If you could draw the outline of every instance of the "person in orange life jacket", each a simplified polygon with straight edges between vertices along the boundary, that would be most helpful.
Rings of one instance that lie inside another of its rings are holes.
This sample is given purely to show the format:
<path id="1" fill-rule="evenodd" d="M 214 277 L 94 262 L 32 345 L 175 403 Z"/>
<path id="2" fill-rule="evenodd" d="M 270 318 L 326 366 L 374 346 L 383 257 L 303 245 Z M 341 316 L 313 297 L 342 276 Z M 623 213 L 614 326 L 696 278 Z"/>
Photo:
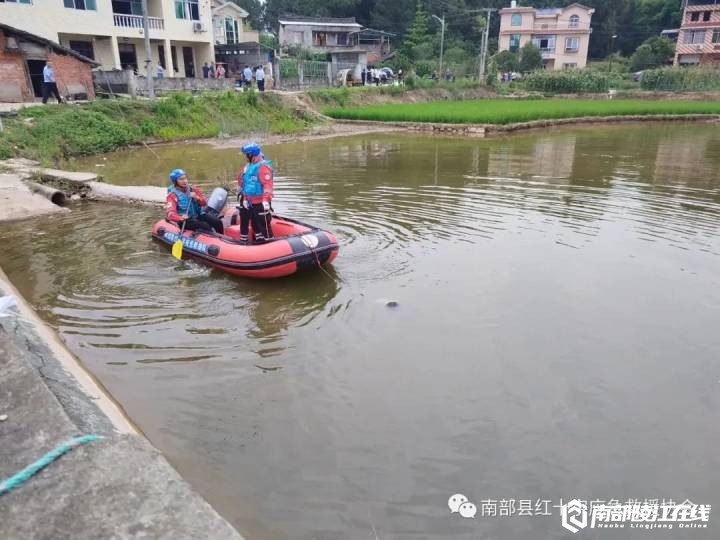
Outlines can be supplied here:
<path id="1" fill-rule="evenodd" d="M 241 151 L 246 157 L 248 161 L 238 178 L 238 194 L 241 198 L 240 215 L 240 241 L 248 242 L 249 224 L 252 220 L 255 243 L 263 243 L 272 238 L 271 221 L 272 217 L 270 204 L 273 194 L 273 172 L 270 163 L 264 159 L 260 146 L 255 143 L 248 143 L 242 147 Z"/>
<path id="2" fill-rule="evenodd" d="M 202 212 L 201 208 L 207 204 L 206 198 L 200 189 L 189 185 L 186 173 L 181 169 L 174 169 L 169 176 L 171 182 L 166 200 L 166 216 L 169 221 L 177 223 L 181 227 L 185 222 L 185 229 L 192 231 L 210 232 L 215 231 L 223 235 L 224 228 L 221 220 Z"/>

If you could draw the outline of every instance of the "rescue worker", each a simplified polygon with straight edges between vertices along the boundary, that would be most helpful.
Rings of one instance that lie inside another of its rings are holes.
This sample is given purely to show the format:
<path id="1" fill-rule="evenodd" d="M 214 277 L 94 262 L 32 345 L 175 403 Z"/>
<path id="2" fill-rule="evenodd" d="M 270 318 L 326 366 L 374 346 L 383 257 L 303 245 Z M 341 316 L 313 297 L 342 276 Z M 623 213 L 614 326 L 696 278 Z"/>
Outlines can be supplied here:
<path id="1" fill-rule="evenodd" d="M 166 218 L 181 227 L 184 221 L 186 230 L 195 231 L 224 233 L 224 228 L 221 220 L 202 212 L 202 207 L 207 204 L 206 198 L 200 189 L 189 185 L 187 175 L 183 169 L 175 169 L 170 173 L 169 178 L 171 182 L 166 200 Z"/>
<path id="2" fill-rule="evenodd" d="M 241 151 L 246 157 L 248 161 L 238 179 L 238 195 L 241 199 L 240 214 L 240 242 L 248 242 L 249 224 L 252 220 L 254 236 L 254 243 L 263 243 L 272 238 L 271 221 L 272 217 L 270 204 L 273 196 L 273 173 L 270 162 L 265 160 L 260 147 L 257 143 L 248 143 L 242 147 Z"/>

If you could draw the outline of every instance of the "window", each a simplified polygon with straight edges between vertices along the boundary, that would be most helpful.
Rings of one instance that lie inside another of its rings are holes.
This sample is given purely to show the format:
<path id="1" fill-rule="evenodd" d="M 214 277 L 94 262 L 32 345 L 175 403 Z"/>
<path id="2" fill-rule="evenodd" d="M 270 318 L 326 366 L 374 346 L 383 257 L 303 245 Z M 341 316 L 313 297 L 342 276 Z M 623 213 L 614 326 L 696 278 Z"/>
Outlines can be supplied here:
<path id="1" fill-rule="evenodd" d="M 239 37 L 238 24 L 236 19 L 229 17 L 225 17 L 225 28 L 226 44 L 235 44 L 239 42 Z"/>
<path id="2" fill-rule="evenodd" d="M 198 0 L 175 0 L 175 8 L 176 18 L 197 21 L 200 19 L 199 14 L 199 5 Z"/>
<path id="3" fill-rule="evenodd" d="M 322 47 L 326 46 L 327 40 L 327 36 L 326 32 L 318 32 L 314 31 L 312 32 L 313 44 L 314 46 L 318 46 Z"/>
<path id="4" fill-rule="evenodd" d="M 348 34 L 346 33 L 338 33 L 337 36 L 337 45 L 347 45 L 348 41 L 347 38 L 348 38 Z"/>
<path id="5" fill-rule="evenodd" d="M 719 44 L 720 42 L 720 29 L 715 29 L 713 32 L 712 39 L 712 43 L 715 44 Z"/>
<path id="6" fill-rule="evenodd" d="M 579 51 L 579 37 L 569 37 L 565 39 L 565 52 L 571 53 L 575 53 Z"/>
<path id="7" fill-rule="evenodd" d="M 578 65 L 577 63 L 564 63 L 563 65 L 563 69 L 577 69 Z"/>
<path id="8" fill-rule="evenodd" d="M 513 14 L 511 18 L 511 26 L 515 27 L 522 26 L 522 15 L 520 14 Z"/>
<path id="9" fill-rule="evenodd" d="M 579 27 L 580 17 L 577 15 L 572 15 L 569 20 L 569 27 L 572 28 L 577 28 Z"/>
<path id="10" fill-rule="evenodd" d="M 691 12 L 690 14 L 690 18 L 691 22 L 695 22 L 699 21 L 700 12 Z"/>
<path id="11" fill-rule="evenodd" d="M 112 0 L 112 7 L 113 13 L 117 14 L 134 15 L 142 16 L 142 2 L 139 0 Z"/>
<path id="12" fill-rule="evenodd" d="M 74 51 L 86 57 L 95 60 L 93 46 L 92 42 L 88 41 L 81 41 L 69 40 L 69 48 Z"/>
<path id="13" fill-rule="evenodd" d="M 64 6 L 67 8 L 82 10 L 96 10 L 96 0 L 64 0 Z"/>
<path id="14" fill-rule="evenodd" d="M 710 11 L 707 11 L 703 12 L 703 21 L 706 22 L 710 21 L 711 17 L 711 13 Z"/>
<path id="15" fill-rule="evenodd" d="M 520 46 L 520 36 L 519 34 L 515 34 L 510 36 L 509 49 L 510 52 L 516 52 L 519 50 Z"/>
<path id="16" fill-rule="evenodd" d="M 123 69 L 131 69 L 137 71 L 138 67 L 136 50 L 134 44 L 124 43 L 119 43 L 118 47 L 120 62 Z"/>
<path id="17" fill-rule="evenodd" d="M 158 45 L 158 52 L 159 62 L 160 66 L 164 69 L 167 69 L 165 59 L 165 49 L 164 45 Z"/>
<path id="18" fill-rule="evenodd" d="M 31 4 L 31 0 L 0 0 L 0 3 L 6 2 L 8 3 L 12 3 Z"/>
<path id="19" fill-rule="evenodd" d="M 541 52 L 550 53 L 555 52 L 555 48 L 556 36 L 552 35 L 540 35 L 538 36 L 534 36 L 532 39 L 533 44 L 539 48 Z"/>
<path id="20" fill-rule="evenodd" d="M 705 40 L 705 30 L 696 30 L 694 31 L 687 31 L 684 33 L 684 37 L 683 44 L 703 44 Z"/>

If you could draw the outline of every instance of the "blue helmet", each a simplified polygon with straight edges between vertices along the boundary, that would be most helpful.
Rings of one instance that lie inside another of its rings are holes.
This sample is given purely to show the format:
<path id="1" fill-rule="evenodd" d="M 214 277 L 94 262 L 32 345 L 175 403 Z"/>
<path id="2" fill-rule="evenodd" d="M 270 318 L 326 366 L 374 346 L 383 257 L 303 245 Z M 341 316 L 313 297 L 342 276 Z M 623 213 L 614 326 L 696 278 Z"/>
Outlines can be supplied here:
<path id="1" fill-rule="evenodd" d="M 261 155 L 261 148 L 256 142 L 251 142 L 246 144 L 241 148 L 241 152 L 247 156 L 254 157 Z"/>
<path id="2" fill-rule="evenodd" d="M 170 173 L 169 178 L 172 183 L 176 183 L 179 178 L 186 175 L 185 171 L 182 169 L 175 169 Z"/>

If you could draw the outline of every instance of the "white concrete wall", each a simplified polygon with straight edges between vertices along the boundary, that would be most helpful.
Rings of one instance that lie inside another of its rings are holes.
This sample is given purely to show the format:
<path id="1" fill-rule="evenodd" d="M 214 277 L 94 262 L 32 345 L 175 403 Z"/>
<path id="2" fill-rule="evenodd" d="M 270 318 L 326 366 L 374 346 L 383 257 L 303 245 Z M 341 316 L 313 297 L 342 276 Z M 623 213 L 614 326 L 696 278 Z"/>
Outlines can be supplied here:
<path id="1" fill-rule="evenodd" d="M 113 51 L 118 39 L 122 42 L 124 37 L 135 43 L 142 43 L 143 34 L 140 28 L 126 28 L 115 26 L 111 2 L 107 0 L 96 0 L 97 10 L 81 10 L 65 8 L 62 0 L 37 0 L 31 5 L 5 2 L 0 9 L 0 22 L 60 43 L 67 44 L 70 35 L 76 39 L 93 41 L 96 57 L 103 65 L 103 69 L 111 69 L 119 67 L 116 55 Z M 174 0 L 149 0 L 149 15 L 163 18 L 164 30 L 150 29 L 149 33 L 152 40 L 170 40 L 178 49 L 178 63 L 182 64 L 182 45 L 193 46 L 195 53 L 196 69 L 206 61 L 213 61 L 214 55 L 212 24 L 212 16 L 209 2 L 201 0 L 199 4 L 200 21 L 206 25 L 206 32 L 194 32 L 192 20 L 178 19 L 175 14 Z M 139 64 L 144 58 L 144 45 L 137 47 Z M 180 68 L 180 76 L 184 76 L 184 71 Z M 157 56 L 157 44 L 153 53 Z"/>

